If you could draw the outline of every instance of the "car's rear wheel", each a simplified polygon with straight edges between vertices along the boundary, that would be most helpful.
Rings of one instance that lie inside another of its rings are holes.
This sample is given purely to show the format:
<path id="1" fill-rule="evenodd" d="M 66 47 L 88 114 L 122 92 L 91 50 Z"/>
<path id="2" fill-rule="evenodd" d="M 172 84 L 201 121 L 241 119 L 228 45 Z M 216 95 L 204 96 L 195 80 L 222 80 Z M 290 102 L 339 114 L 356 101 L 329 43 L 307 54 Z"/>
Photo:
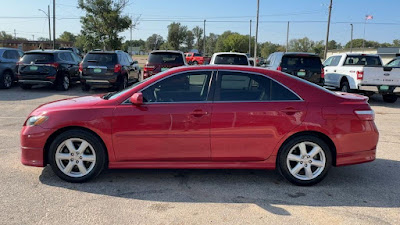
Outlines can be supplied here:
<path id="1" fill-rule="evenodd" d="M 198 65 L 198 63 L 199 62 L 195 61 L 194 60 L 193 65 Z"/>
<path id="2" fill-rule="evenodd" d="M 398 96 L 394 94 L 386 94 L 382 95 L 384 102 L 391 103 L 395 103 L 397 100 Z"/>
<path id="3" fill-rule="evenodd" d="M 341 92 L 345 92 L 349 93 L 350 91 L 350 87 L 348 81 L 342 81 L 340 86 L 340 90 Z"/>
<path id="4" fill-rule="evenodd" d="M 32 85 L 30 84 L 20 84 L 20 87 L 25 90 L 28 90 L 32 88 Z"/>
<path id="5" fill-rule="evenodd" d="M 332 157 L 331 152 L 327 144 L 320 139 L 314 136 L 299 136 L 292 139 L 282 146 L 278 157 L 278 168 L 282 175 L 289 181 L 294 184 L 304 186 L 314 185 L 322 180 L 326 175 L 332 163 Z"/>
<path id="6" fill-rule="evenodd" d="M 63 91 L 67 91 L 69 89 L 70 85 L 70 81 L 69 76 L 64 74 L 60 77 L 56 86 L 57 90 Z"/>
<path id="7" fill-rule="evenodd" d="M 13 78 L 13 74 L 9 71 L 5 71 L 0 77 L 0 88 L 5 89 L 7 89 L 11 87 L 12 86 Z"/>
<path id="8" fill-rule="evenodd" d="M 125 89 L 128 85 L 128 80 L 126 76 L 122 76 L 124 77 L 120 78 L 117 89 L 120 90 L 121 90 Z"/>
<path id="9" fill-rule="evenodd" d="M 56 137 L 50 146 L 48 153 L 49 164 L 50 164 L 55 174 L 62 179 L 69 182 L 85 182 L 95 177 L 101 173 L 105 167 L 106 159 L 106 151 L 98 137 L 84 130 L 69 130 Z"/>

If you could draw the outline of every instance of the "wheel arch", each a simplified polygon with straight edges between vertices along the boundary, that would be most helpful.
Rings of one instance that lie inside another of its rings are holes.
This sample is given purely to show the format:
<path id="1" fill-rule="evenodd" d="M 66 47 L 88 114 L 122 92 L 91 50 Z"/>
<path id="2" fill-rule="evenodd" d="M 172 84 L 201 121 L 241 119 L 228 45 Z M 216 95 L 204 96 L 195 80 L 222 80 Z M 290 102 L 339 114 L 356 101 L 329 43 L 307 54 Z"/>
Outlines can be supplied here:
<path id="1" fill-rule="evenodd" d="M 295 133 L 290 136 L 283 142 L 279 148 L 276 159 L 276 164 L 278 168 L 279 156 L 279 155 L 282 151 L 283 146 L 288 142 L 294 138 L 301 136 L 314 136 L 321 139 L 322 140 L 326 143 L 331 151 L 332 161 L 332 165 L 335 166 L 336 166 L 336 162 L 337 152 L 336 146 L 332 140 L 327 135 L 323 133 L 318 131 L 314 131 L 310 130 L 311 131 L 303 131 Z"/>
<path id="2" fill-rule="evenodd" d="M 57 130 L 50 135 L 46 141 L 44 148 L 43 155 L 44 153 L 43 157 L 44 161 L 43 164 L 46 165 L 48 164 L 48 152 L 51 144 L 54 140 L 56 137 L 65 132 L 71 130 L 83 130 L 88 132 L 95 136 L 99 139 L 101 144 L 102 144 L 106 151 L 106 166 L 108 166 L 109 159 L 107 146 L 106 145 L 104 141 L 97 133 L 90 129 L 85 127 L 77 126 L 67 126 L 69 127 L 64 127 Z"/>

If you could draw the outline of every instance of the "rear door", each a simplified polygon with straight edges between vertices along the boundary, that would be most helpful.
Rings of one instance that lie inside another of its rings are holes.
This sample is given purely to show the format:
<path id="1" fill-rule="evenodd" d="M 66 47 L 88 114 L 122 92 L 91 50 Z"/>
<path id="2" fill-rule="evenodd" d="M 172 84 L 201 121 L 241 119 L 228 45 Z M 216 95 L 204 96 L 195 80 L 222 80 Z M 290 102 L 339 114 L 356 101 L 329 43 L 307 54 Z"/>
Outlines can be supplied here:
<path id="1" fill-rule="evenodd" d="M 3 59 L 1 63 L 2 63 L 4 67 L 9 68 L 15 73 L 16 71 L 16 63 L 19 61 L 20 57 L 20 56 L 17 50 L 6 50 L 3 52 L 2 59 Z"/>
<path id="2" fill-rule="evenodd" d="M 114 68 L 115 66 L 118 62 L 118 58 L 116 53 L 104 53 L 100 52 L 98 53 L 94 52 L 92 53 L 88 53 L 85 57 L 83 61 L 83 70 L 82 72 L 83 76 L 99 77 L 110 76 L 114 75 Z"/>
<path id="3" fill-rule="evenodd" d="M 215 96 L 212 106 L 211 127 L 211 142 L 212 160 L 217 161 L 261 161 L 268 158 L 281 138 L 296 127 L 303 121 L 306 111 L 306 103 L 295 94 L 284 86 L 264 75 L 241 72 L 223 71 L 219 70 L 217 78 Z"/>
<path id="4" fill-rule="evenodd" d="M 338 55 L 340 56 L 332 56 L 327 59 L 324 63 L 324 69 L 325 75 L 324 80 L 324 84 L 328 86 L 339 87 L 340 85 L 338 78 L 339 76 L 337 75 L 338 71 L 338 66 L 342 56 Z"/>
<path id="5" fill-rule="evenodd" d="M 298 77 L 305 79 L 314 83 L 321 83 L 321 75 L 322 65 L 321 60 L 318 56 L 314 56 L 305 54 L 297 54 L 295 55 L 289 54 L 283 56 L 280 64 L 282 72 L 285 72 Z"/>

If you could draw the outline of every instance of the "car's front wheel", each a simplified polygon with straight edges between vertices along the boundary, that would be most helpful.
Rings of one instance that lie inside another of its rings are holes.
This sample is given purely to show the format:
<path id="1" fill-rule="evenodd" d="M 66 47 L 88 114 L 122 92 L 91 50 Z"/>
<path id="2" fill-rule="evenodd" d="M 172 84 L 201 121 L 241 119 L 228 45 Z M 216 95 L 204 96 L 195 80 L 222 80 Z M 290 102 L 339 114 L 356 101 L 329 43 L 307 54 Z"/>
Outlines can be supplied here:
<path id="1" fill-rule="evenodd" d="M 0 76 L 0 88 L 5 89 L 7 89 L 11 87 L 13 82 L 13 75 L 10 71 L 6 71 L 1 75 Z"/>
<path id="2" fill-rule="evenodd" d="M 292 139 L 282 146 L 278 160 L 278 169 L 285 178 L 293 184 L 305 186 L 313 185 L 321 181 L 326 175 L 332 163 L 332 157 L 331 152 L 327 144 L 322 140 L 315 136 L 299 136 Z"/>
<path id="3" fill-rule="evenodd" d="M 395 103 L 397 100 L 398 96 L 395 94 L 384 94 L 382 95 L 383 97 L 384 102 L 391 103 Z"/>
<path id="4" fill-rule="evenodd" d="M 62 179 L 69 182 L 84 182 L 89 180 L 100 174 L 106 166 L 106 151 L 99 138 L 89 132 L 82 130 L 69 130 L 56 137 L 50 146 L 48 153 L 49 164 L 50 164 L 55 174 Z"/>

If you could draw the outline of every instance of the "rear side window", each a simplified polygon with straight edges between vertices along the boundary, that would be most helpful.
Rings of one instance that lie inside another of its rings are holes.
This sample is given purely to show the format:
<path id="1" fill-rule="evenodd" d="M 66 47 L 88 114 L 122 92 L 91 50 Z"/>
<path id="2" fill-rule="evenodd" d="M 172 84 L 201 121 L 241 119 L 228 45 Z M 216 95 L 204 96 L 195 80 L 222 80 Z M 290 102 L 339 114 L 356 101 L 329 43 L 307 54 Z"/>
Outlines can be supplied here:
<path id="1" fill-rule="evenodd" d="M 321 68 L 322 64 L 320 59 L 319 57 L 299 56 L 291 56 L 287 55 L 282 58 L 282 61 L 280 66 L 283 68 L 313 68 L 318 69 L 316 68 Z"/>
<path id="2" fill-rule="evenodd" d="M 347 56 L 346 61 L 345 59 L 344 65 L 348 65 L 355 66 L 353 65 L 360 66 L 382 66 L 381 62 L 379 57 L 375 56 L 366 56 L 361 55 L 357 56 Z"/>
<path id="3" fill-rule="evenodd" d="M 149 63 L 160 64 L 175 64 L 184 65 L 184 60 L 181 53 L 168 53 L 159 52 L 161 53 L 156 52 L 158 53 L 151 53 L 149 56 L 148 61 Z"/>
<path id="4" fill-rule="evenodd" d="M 13 50 L 6 50 L 5 52 L 4 50 L 3 57 L 3 58 L 8 59 L 19 59 L 20 57 L 17 51 Z"/>
<path id="5" fill-rule="evenodd" d="M 63 61 L 67 61 L 71 62 L 74 61 L 70 53 L 62 52 L 64 53 L 59 53 L 58 55 L 59 59 Z"/>
<path id="6" fill-rule="evenodd" d="M 84 62 L 89 62 L 101 64 L 105 65 L 110 64 L 116 64 L 118 60 L 117 55 L 118 54 L 112 53 L 88 53 L 84 59 Z"/>
<path id="7" fill-rule="evenodd" d="M 243 55 L 231 54 L 221 54 L 215 56 L 214 64 L 229 65 L 248 65 L 248 59 L 247 57 Z"/>
<path id="8" fill-rule="evenodd" d="M 25 54 L 22 59 L 22 63 L 27 64 L 35 63 L 39 64 L 46 63 L 50 63 L 54 62 L 54 56 L 53 54 L 45 53 L 25 53 Z"/>
<path id="9" fill-rule="evenodd" d="M 221 71 L 219 73 L 220 79 L 220 83 L 219 88 L 215 97 L 215 101 L 280 101 L 301 100 L 292 91 L 273 80 L 265 76 L 260 75 L 237 72 Z"/>

